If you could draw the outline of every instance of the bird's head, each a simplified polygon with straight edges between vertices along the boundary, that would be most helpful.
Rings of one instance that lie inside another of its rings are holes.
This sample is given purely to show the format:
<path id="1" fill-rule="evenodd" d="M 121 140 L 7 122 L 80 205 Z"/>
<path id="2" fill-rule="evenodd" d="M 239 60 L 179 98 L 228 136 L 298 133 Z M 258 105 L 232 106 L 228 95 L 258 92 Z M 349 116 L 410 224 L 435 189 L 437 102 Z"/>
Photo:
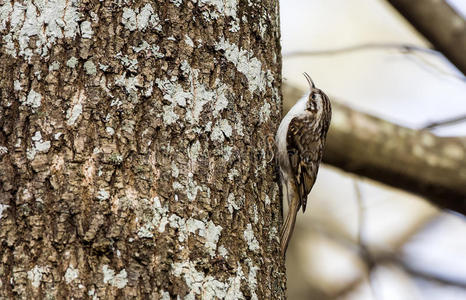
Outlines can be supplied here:
<path id="1" fill-rule="evenodd" d="M 306 109 L 314 113 L 318 112 L 322 112 L 326 110 L 330 105 L 328 97 L 326 95 L 323 91 L 316 87 L 313 81 L 310 76 L 306 73 L 304 73 L 304 75 L 308 82 L 310 87 L 310 92 L 308 98 L 308 100 L 306 105 Z"/>

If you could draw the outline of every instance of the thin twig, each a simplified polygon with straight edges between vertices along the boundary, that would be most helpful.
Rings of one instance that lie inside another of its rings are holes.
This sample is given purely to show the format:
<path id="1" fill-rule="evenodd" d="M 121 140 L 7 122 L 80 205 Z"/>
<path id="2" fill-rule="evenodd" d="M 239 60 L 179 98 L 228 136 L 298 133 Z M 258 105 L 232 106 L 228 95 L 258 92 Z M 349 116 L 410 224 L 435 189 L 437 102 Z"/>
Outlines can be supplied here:
<path id="1" fill-rule="evenodd" d="M 410 54 L 423 53 L 433 55 L 442 58 L 446 61 L 449 62 L 441 52 L 437 50 L 430 48 L 407 44 L 391 43 L 364 43 L 358 45 L 348 46 L 339 48 L 319 50 L 295 51 L 284 53 L 283 57 L 287 58 L 291 58 L 303 56 L 317 56 L 336 55 L 359 51 L 368 50 L 381 50 L 392 49 L 400 51 L 401 53 Z M 446 72 L 429 62 L 423 59 L 423 63 L 429 65 L 440 73 L 444 75 L 452 77 L 461 81 L 466 82 L 466 76 Z"/>
<path id="2" fill-rule="evenodd" d="M 442 53 L 434 49 L 414 45 L 394 43 L 365 43 L 357 45 L 349 46 L 339 48 L 320 50 L 296 51 L 285 53 L 283 57 L 309 56 L 332 55 L 344 54 L 346 53 L 364 50 L 379 49 L 394 49 L 403 52 L 420 52 L 434 55 L 443 57 Z"/>
<path id="3" fill-rule="evenodd" d="M 466 121 L 466 114 L 464 114 L 462 115 L 446 119 L 441 121 L 437 121 L 428 123 L 420 129 L 432 129 L 436 128 L 453 124 Z"/>
<path id="4" fill-rule="evenodd" d="M 379 253 L 372 256 L 376 266 L 386 263 L 392 263 L 401 268 L 410 274 L 419 278 L 443 284 L 461 288 L 466 288 L 466 282 L 460 279 L 455 279 L 441 276 L 413 268 L 406 264 L 400 256 L 400 255 L 397 251 L 393 252 L 389 251 L 390 252 Z M 359 244 L 345 236 L 329 229 L 316 223 L 312 223 L 311 228 L 326 237 L 349 249 L 354 250 L 360 254 L 365 252 L 364 251 Z M 367 257 L 361 254 L 361 258 L 367 263 Z M 345 289 L 344 293 L 348 293 L 352 289 Z M 350 285 L 355 289 L 356 285 Z M 308 226 L 305 230 L 309 230 Z"/>
<path id="5" fill-rule="evenodd" d="M 391 255 L 383 256 L 377 257 L 377 263 L 380 264 L 388 263 L 392 263 L 400 267 L 409 274 L 414 277 L 415 277 L 440 284 L 447 285 L 464 289 L 466 288 L 466 282 L 460 278 L 458 279 L 431 273 L 414 268 L 405 263 L 403 260 L 398 257 Z"/>
<path id="6" fill-rule="evenodd" d="M 380 299 L 374 285 L 378 285 L 375 279 L 372 275 L 372 271 L 375 267 L 376 263 L 369 250 L 367 245 L 365 241 L 364 231 L 365 227 L 366 212 L 363 201 L 362 193 L 359 184 L 358 179 L 354 179 L 353 182 L 358 209 L 358 238 L 357 243 L 359 244 L 360 254 L 361 256 L 367 264 L 369 273 L 367 275 L 368 282 L 374 299 Z"/>
<path id="7" fill-rule="evenodd" d="M 418 65 L 422 67 L 430 73 L 435 75 L 436 74 L 431 71 L 436 71 L 434 72 L 439 73 L 442 75 L 454 78 L 460 81 L 466 82 L 466 76 L 465 76 L 461 74 L 456 74 L 442 69 L 438 66 L 427 59 L 420 55 L 419 56 L 417 52 L 408 52 L 405 56 L 412 59 L 410 60 L 414 62 Z M 445 58 L 445 62 L 451 66 L 451 67 L 455 68 L 457 67 L 447 60 Z M 417 61 L 411 58 L 415 58 L 419 61 Z"/>
<path id="8" fill-rule="evenodd" d="M 359 184 L 356 178 L 355 180 L 354 178 L 353 183 L 358 209 L 358 237 L 357 241 L 360 246 L 361 244 L 361 247 L 365 246 L 365 240 L 363 235 L 365 212 L 365 208 L 364 210 L 362 196 Z"/>

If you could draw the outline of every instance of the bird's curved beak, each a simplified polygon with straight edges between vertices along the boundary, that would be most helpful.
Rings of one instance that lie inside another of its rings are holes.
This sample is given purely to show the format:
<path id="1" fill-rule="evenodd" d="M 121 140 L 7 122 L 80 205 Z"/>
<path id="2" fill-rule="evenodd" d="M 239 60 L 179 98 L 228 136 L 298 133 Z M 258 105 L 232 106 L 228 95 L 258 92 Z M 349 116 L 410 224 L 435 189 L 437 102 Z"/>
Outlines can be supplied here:
<path id="1" fill-rule="evenodd" d="M 307 80 L 310 86 L 311 90 L 315 88 L 315 85 L 310 76 L 305 72 L 303 74 Z"/>

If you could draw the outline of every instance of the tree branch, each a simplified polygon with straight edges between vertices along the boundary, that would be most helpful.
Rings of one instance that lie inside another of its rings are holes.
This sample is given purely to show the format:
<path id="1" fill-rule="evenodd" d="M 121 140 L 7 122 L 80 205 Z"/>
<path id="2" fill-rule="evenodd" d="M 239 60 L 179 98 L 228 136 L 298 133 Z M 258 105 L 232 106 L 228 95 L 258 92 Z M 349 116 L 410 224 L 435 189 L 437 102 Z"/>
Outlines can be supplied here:
<path id="1" fill-rule="evenodd" d="M 313 56 L 328 55 L 335 55 L 353 52 L 364 50 L 379 49 L 393 49 L 398 50 L 402 52 L 420 52 L 430 54 L 443 56 L 442 53 L 434 49 L 408 44 L 392 43 L 363 43 L 360 44 L 338 48 L 327 49 L 319 50 L 315 50 L 295 51 L 283 54 L 283 58 L 284 57 Z"/>
<path id="2" fill-rule="evenodd" d="M 283 54 L 283 58 L 293 58 L 305 56 L 320 56 L 337 55 L 360 51 L 367 50 L 394 49 L 399 51 L 404 54 L 411 54 L 415 55 L 421 53 L 436 55 L 437 56 L 447 60 L 443 53 L 437 50 L 429 48 L 406 44 L 392 43 L 365 43 L 338 48 L 315 50 L 294 51 Z M 445 71 L 434 64 L 418 55 L 416 57 L 425 65 L 446 76 L 452 77 L 466 82 L 466 76 L 450 72 Z"/>
<path id="3" fill-rule="evenodd" d="M 403 189 L 425 197 L 434 204 L 466 215 L 466 137 L 456 137 L 452 138 L 438 137 L 425 130 L 415 130 L 403 127 L 352 109 L 332 100 L 333 117 L 325 151 L 323 161 L 349 172 L 368 177 L 395 187 Z M 292 103 L 305 93 L 301 90 L 284 84 L 283 91 L 285 102 Z"/>
<path id="4" fill-rule="evenodd" d="M 466 114 L 462 114 L 462 115 L 457 116 L 446 119 L 439 121 L 431 122 L 427 124 L 422 128 L 424 129 L 432 129 L 437 128 L 442 126 L 446 126 L 462 122 L 466 121 Z"/>
<path id="5" fill-rule="evenodd" d="M 394 7 L 423 35 L 453 63 L 462 73 L 466 75 L 466 21 L 459 15 L 455 11 L 446 1 L 424 0 L 387 0 Z"/>

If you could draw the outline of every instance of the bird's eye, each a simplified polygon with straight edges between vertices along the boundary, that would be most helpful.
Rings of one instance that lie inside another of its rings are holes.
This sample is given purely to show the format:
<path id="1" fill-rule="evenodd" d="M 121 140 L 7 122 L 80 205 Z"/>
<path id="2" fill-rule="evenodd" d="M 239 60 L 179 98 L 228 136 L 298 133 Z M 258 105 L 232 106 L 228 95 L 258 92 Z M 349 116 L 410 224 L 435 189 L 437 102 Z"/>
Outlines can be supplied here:
<path id="1" fill-rule="evenodd" d="M 316 100 L 316 95 L 314 92 L 311 96 L 313 100 Z"/>

